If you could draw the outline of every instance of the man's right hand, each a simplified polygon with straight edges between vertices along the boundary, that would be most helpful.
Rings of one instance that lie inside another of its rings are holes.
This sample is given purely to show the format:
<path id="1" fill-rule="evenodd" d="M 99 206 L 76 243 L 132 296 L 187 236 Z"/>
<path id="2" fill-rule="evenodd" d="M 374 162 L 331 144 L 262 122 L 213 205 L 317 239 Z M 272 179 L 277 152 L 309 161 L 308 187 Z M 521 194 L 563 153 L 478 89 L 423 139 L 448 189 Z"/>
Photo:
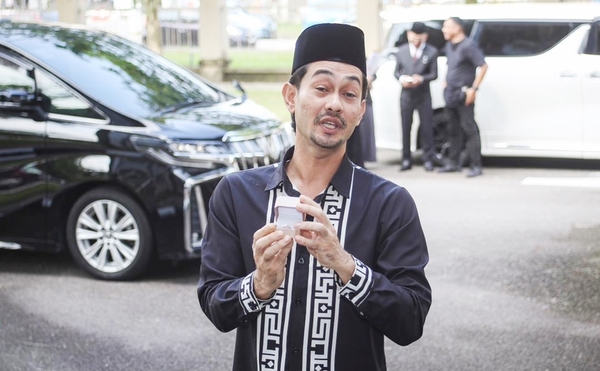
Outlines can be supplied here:
<path id="1" fill-rule="evenodd" d="M 256 269 L 253 279 L 254 291 L 257 298 L 263 300 L 268 299 L 276 289 L 280 286 L 284 279 L 285 275 L 285 265 L 293 244 L 292 238 L 282 232 L 276 229 L 276 223 L 271 223 L 256 231 L 253 237 L 253 253 Z"/>

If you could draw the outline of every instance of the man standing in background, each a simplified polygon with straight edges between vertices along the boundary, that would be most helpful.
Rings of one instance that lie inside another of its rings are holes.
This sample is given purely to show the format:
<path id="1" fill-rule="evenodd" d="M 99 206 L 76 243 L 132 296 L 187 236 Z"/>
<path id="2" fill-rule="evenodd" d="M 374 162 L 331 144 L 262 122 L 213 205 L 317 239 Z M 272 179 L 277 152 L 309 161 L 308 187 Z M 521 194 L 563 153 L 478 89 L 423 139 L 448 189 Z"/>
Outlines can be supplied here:
<path id="1" fill-rule="evenodd" d="M 448 41 L 445 48 L 446 52 L 448 68 L 444 93 L 446 104 L 445 110 L 448 121 L 448 128 L 450 144 L 449 162 L 438 172 L 459 172 L 462 166 L 468 164 L 470 168 L 466 177 L 474 177 L 482 175 L 481 143 L 479 129 L 474 117 L 474 113 L 476 93 L 488 69 L 483 53 L 471 40 L 466 37 L 462 20 L 457 17 L 451 17 L 444 22 L 442 30 L 444 38 Z M 464 136 L 464 156 L 461 160 L 461 154 Z"/>
<path id="2" fill-rule="evenodd" d="M 433 164 L 434 154 L 433 130 L 432 123 L 433 113 L 429 82 L 437 79 L 438 73 L 437 62 L 438 50 L 426 43 L 428 35 L 425 24 L 416 21 L 407 33 L 408 43 L 401 46 L 396 54 L 396 64 L 395 75 L 402 87 L 400 103 L 402 127 L 402 163 L 399 171 L 405 171 L 412 168 L 411 147 L 411 132 L 414 110 L 418 110 L 420 122 L 420 135 L 423 152 L 422 157 L 423 165 L 426 171 L 431 171 L 435 168 Z"/>

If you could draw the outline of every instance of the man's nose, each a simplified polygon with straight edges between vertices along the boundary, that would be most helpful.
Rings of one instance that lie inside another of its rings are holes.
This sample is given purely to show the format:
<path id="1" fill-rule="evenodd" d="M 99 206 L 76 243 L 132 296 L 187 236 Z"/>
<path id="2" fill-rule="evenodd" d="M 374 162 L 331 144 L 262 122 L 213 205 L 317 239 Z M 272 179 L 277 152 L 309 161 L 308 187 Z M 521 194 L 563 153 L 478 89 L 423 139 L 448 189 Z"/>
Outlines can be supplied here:
<path id="1" fill-rule="evenodd" d="M 333 94 L 330 94 L 326 107 L 327 110 L 330 111 L 338 112 L 342 110 L 342 106 L 339 94 L 337 92 Z"/>

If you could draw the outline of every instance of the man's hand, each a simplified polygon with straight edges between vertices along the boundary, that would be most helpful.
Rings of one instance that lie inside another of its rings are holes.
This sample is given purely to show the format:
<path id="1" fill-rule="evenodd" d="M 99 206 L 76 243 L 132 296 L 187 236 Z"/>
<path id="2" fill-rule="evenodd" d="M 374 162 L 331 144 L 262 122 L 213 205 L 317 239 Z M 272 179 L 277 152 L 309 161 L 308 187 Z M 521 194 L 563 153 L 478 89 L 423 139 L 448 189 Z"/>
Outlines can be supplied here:
<path id="1" fill-rule="evenodd" d="M 465 91 L 465 106 L 469 106 L 475 102 L 476 92 L 477 91 L 473 88 L 470 88 Z"/>
<path id="2" fill-rule="evenodd" d="M 412 76 L 414 87 L 419 86 L 423 83 L 424 79 L 422 75 L 417 74 L 413 74 Z"/>
<path id="3" fill-rule="evenodd" d="M 276 223 L 271 223 L 256 231 L 253 237 L 253 252 L 256 269 L 253 279 L 254 291 L 257 298 L 263 300 L 268 299 L 272 294 L 281 284 L 285 276 L 285 265 L 293 244 L 291 237 L 276 229 Z"/>
<path id="4" fill-rule="evenodd" d="M 337 236 L 337 231 L 320 206 L 307 196 L 300 196 L 300 203 L 297 207 L 298 211 L 314 217 L 314 221 L 305 221 L 296 224 L 295 228 L 300 229 L 300 234 L 294 237 L 297 243 L 306 246 L 310 254 L 316 258 L 322 266 L 335 270 L 344 284 L 348 282 L 354 273 L 355 267 L 354 260 L 350 254 L 343 249 Z"/>

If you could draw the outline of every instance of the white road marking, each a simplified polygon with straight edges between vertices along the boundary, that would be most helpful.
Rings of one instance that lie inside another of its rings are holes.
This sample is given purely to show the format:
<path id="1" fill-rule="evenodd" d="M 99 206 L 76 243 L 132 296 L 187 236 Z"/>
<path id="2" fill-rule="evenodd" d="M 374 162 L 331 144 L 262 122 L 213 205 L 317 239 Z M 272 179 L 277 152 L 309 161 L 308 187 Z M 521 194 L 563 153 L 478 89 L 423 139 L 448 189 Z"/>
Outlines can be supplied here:
<path id="1" fill-rule="evenodd" d="M 527 177 L 521 181 L 521 185 L 538 186 L 572 187 L 585 188 L 600 188 L 600 173 L 590 173 L 589 177 Z"/>

